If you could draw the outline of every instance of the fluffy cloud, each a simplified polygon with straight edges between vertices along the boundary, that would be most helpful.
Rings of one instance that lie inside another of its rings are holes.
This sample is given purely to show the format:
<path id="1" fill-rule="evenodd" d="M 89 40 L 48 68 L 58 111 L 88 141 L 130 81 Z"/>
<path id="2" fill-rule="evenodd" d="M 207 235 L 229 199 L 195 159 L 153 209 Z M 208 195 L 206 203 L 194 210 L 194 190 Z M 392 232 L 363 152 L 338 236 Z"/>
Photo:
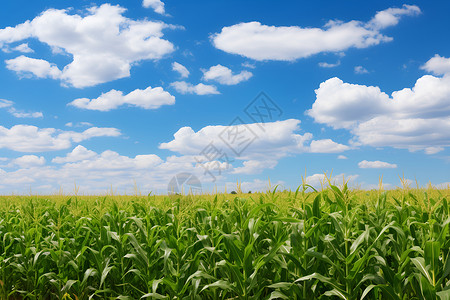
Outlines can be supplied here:
<path id="1" fill-rule="evenodd" d="M 340 185 L 344 182 L 348 182 L 348 186 L 353 186 L 357 184 L 356 180 L 358 179 L 359 175 L 355 174 L 349 175 L 343 173 L 335 176 L 324 174 L 316 174 L 306 177 L 305 182 L 305 183 L 310 185 L 317 189 L 328 186 L 329 184 L 328 179 L 331 183 L 331 184 L 339 186 Z"/>
<path id="2" fill-rule="evenodd" d="M 167 143 L 161 143 L 160 149 L 166 149 L 186 155 L 197 155 L 212 142 L 216 148 L 226 150 L 231 148 L 236 149 L 231 142 L 235 141 L 237 145 L 241 148 L 248 144 L 243 156 L 248 157 L 253 157 L 265 153 L 270 153 L 269 156 L 274 155 L 279 155 L 283 152 L 285 152 L 289 149 L 294 150 L 305 150 L 303 143 L 312 138 L 311 134 L 300 135 L 293 133 L 299 129 L 300 120 L 290 119 L 291 120 L 280 121 L 262 124 L 258 123 L 248 124 L 244 125 L 240 124 L 228 126 L 207 126 L 196 132 L 190 127 L 181 127 L 174 135 L 174 139 Z M 246 141 L 246 144 L 241 144 L 239 139 Z M 236 133 L 241 136 L 232 136 Z M 227 145 L 228 139 L 230 136 L 230 141 Z"/>
<path id="3" fill-rule="evenodd" d="M 311 109 L 306 112 L 309 116 L 313 117 L 316 122 L 326 124 L 336 129 L 344 128 L 350 131 L 354 136 L 354 145 L 368 145 L 376 147 L 390 146 L 397 148 L 409 149 L 410 151 L 423 150 L 430 154 L 435 153 L 450 145 L 450 76 L 437 77 L 426 75 L 417 80 L 413 88 L 406 88 L 393 92 L 390 96 L 383 92 L 377 87 L 345 83 L 337 78 L 332 78 L 322 83 L 316 91 L 316 99 Z"/>
<path id="4" fill-rule="evenodd" d="M 44 113 L 40 112 L 25 112 L 18 110 L 14 107 L 14 102 L 8 100 L 2 99 L 0 99 L 0 109 L 3 108 L 7 108 L 8 113 L 12 115 L 17 118 L 42 118 Z"/>
<path id="5" fill-rule="evenodd" d="M 0 181 L 7 186 L 0 188 L 1 192 L 25 192 L 30 186 L 35 190 L 45 193 L 54 192 L 61 187 L 66 192 L 73 191 L 74 181 L 82 193 L 104 193 L 110 190 L 111 185 L 115 189 L 119 189 L 122 194 L 132 191 L 134 184 L 143 189 L 144 193 L 153 192 L 160 192 L 167 193 L 167 187 L 171 178 L 181 172 L 188 172 L 194 174 L 204 182 L 209 180 L 204 174 L 203 169 L 197 166 L 194 159 L 188 156 L 181 157 L 171 156 L 164 160 L 153 154 L 138 155 L 134 157 L 125 156 L 110 150 L 97 153 L 82 146 L 78 146 L 64 157 L 57 157 L 52 160 L 54 165 L 46 164 L 43 158 L 31 155 L 22 157 L 15 160 L 7 167 L 7 171 L 0 170 Z"/>
<path id="6" fill-rule="evenodd" d="M 246 81 L 254 75 L 248 71 L 242 71 L 238 74 L 233 74 L 232 70 L 219 64 L 210 68 L 209 70 L 203 70 L 204 74 L 203 79 L 206 80 L 211 80 L 219 82 L 220 84 L 229 85 L 235 85 L 241 82 Z"/>
<path id="7" fill-rule="evenodd" d="M 99 97 L 95 99 L 82 98 L 76 99 L 69 104 L 69 105 L 84 109 L 92 110 L 107 111 L 118 108 L 123 105 L 129 105 L 147 109 L 156 109 L 164 105 L 173 105 L 175 102 L 175 97 L 160 87 L 149 87 L 144 90 L 137 89 L 124 96 L 123 91 L 112 90 L 106 93 L 104 93 Z"/>
<path id="8" fill-rule="evenodd" d="M 4 148 L 20 152 L 39 152 L 66 149 L 71 147 L 73 141 L 77 143 L 94 137 L 116 137 L 120 135 L 120 130 L 113 128 L 104 128 L 92 127 L 82 132 L 66 131 L 59 130 L 52 128 L 45 128 L 41 129 L 37 127 L 28 125 L 15 125 L 9 129 L 2 126 L 0 126 L 0 149 Z"/>
<path id="9" fill-rule="evenodd" d="M 77 146 L 77 147 L 73 149 L 73 151 L 69 153 L 64 157 L 55 157 L 52 161 L 52 162 L 60 164 L 67 163 L 71 163 L 81 161 L 95 157 L 98 154 L 93 151 L 89 150 L 84 147 L 80 145 Z"/>
<path id="10" fill-rule="evenodd" d="M 57 79 L 62 77 L 62 73 L 55 64 L 52 64 L 45 60 L 41 59 L 35 59 L 27 57 L 23 55 L 13 59 L 6 60 L 6 67 L 10 70 L 14 71 L 20 75 L 18 76 L 31 78 L 33 75 L 39 78 L 46 78 Z"/>
<path id="11" fill-rule="evenodd" d="M 142 2 L 143 7 L 148 8 L 152 8 L 156 13 L 164 15 L 165 13 L 165 5 L 162 1 L 158 0 L 143 0 L 143 4 Z"/>
<path id="12" fill-rule="evenodd" d="M 35 155 L 25 155 L 14 160 L 13 163 L 21 167 L 22 168 L 28 168 L 36 166 L 41 166 L 45 164 L 46 162 L 44 157 L 43 156 L 39 157 Z"/>
<path id="13" fill-rule="evenodd" d="M 9 44 L 30 38 L 35 38 L 52 48 L 54 53 L 65 53 L 73 56 L 73 61 L 60 70 L 53 64 L 42 59 L 35 59 L 23 56 L 7 61 L 8 68 L 17 72 L 31 74 L 41 78 L 47 77 L 61 80 L 65 83 L 80 88 L 90 86 L 109 81 L 130 76 L 131 65 L 139 61 L 160 59 L 165 55 L 175 50 L 173 44 L 163 38 L 162 30 L 171 26 L 162 23 L 145 20 L 133 20 L 122 16 L 126 9 L 108 4 L 104 4 L 98 7 L 90 7 L 84 15 L 68 14 L 68 10 L 49 9 L 45 11 L 31 21 L 27 21 L 14 27 L 7 27 L 0 30 L 0 49 L 4 44 Z"/>
<path id="14" fill-rule="evenodd" d="M 188 77 L 190 73 L 186 67 L 177 62 L 173 62 L 172 65 L 172 70 L 178 72 L 182 78 L 186 78 Z"/>
<path id="15" fill-rule="evenodd" d="M 330 139 L 325 139 L 321 140 L 315 140 L 311 141 L 310 148 L 310 152 L 315 153 L 337 153 L 345 151 L 350 149 L 350 147 L 345 145 L 340 144 L 335 142 Z"/>
<path id="16" fill-rule="evenodd" d="M 274 167 L 278 159 L 294 154 L 309 152 L 331 153 L 344 151 L 350 148 L 347 146 L 341 145 L 329 140 L 312 141 L 310 146 L 308 142 L 312 140 L 312 133 L 298 134 L 300 121 L 295 119 L 265 123 L 241 124 L 226 126 L 208 126 L 203 128 L 196 132 L 191 127 L 185 127 L 181 128 L 175 133 L 172 141 L 160 145 L 160 149 L 167 149 L 185 155 L 195 155 L 202 156 L 202 153 L 210 151 L 209 156 L 216 149 L 222 153 L 226 153 L 228 157 L 233 157 L 247 161 L 243 167 L 234 171 L 238 173 L 246 173 L 250 170 L 255 170 L 260 171 L 262 165 L 266 163 L 268 168 Z"/>
<path id="17" fill-rule="evenodd" d="M 397 165 L 381 161 L 370 161 L 364 160 L 358 163 L 358 165 L 359 168 L 373 168 L 377 169 L 382 168 L 397 168 Z"/>
<path id="18" fill-rule="evenodd" d="M 426 62 L 421 68 L 426 71 L 432 73 L 436 75 L 442 75 L 450 73 L 450 58 L 448 58 L 442 57 L 437 54 L 436 55 Z"/>
<path id="19" fill-rule="evenodd" d="M 228 27 L 224 27 L 221 32 L 212 36 L 212 41 L 215 47 L 226 52 L 239 55 L 256 60 L 272 60 L 291 61 L 323 52 L 338 52 L 353 48 L 365 48 L 392 40 L 392 38 L 381 34 L 380 30 L 397 24 L 402 15 L 416 15 L 420 13 L 420 9 L 416 6 L 405 5 L 401 8 L 390 8 L 379 12 L 369 22 L 353 21 L 346 22 L 336 21 L 330 21 L 322 28 L 291 26 L 283 26 L 279 27 L 264 25 L 258 22 L 241 23 Z"/>
<path id="20" fill-rule="evenodd" d="M 220 94 L 220 93 L 214 85 L 206 85 L 202 83 L 200 83 L 196 85 L 191 84 L 184 81 L 178 81 L 171 83 L 171 86 L 174 87 L 177 92 L 183 94 L 190 94 L 203 95 L 216 94 Z"/>
<path id="21" fill-rule="evenodd" d="M 233 169 L 232 173 L 237 174 L 256 174 L 260 173 L 266 169 L 272 169 L 276 166 L 278 162 L 275 160 L 268 160 L 262 161 L 254 160 L 250 160 L 248 161 L 244 161 L 242 167 L 238 167 Z"/>
<path id="22" fill-rule="evenodd" d="M 389 8 L 385 10 L 376 13 L 375 17 L 368 23 L 368 26 L 374 28 L 379 29 L 383 29 L 387 27 L 394 26 L 398 24 L 400 17 L 405 15 L 408 16 L 417 15 L 421 13 L 419 7 L 412 5 L 403 5 L 403 8 Z"/>

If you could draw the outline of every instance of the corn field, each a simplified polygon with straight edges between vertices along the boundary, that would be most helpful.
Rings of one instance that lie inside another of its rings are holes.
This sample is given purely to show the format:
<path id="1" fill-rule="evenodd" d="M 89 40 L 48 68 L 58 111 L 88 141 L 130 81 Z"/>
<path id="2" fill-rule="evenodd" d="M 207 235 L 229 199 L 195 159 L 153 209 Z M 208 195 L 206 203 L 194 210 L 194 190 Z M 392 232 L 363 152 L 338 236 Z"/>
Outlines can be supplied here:
<path id="1" fill-rule="evenodd" d="M 256 194 L 182 196 L 74 197 L 11 196 L 0 198 L 0 299 L 288 299 L 450 299 L 450 249 L 448 190 L 424 189 L 400 189 L 392 191 L 360 191 L 331 185 L 322 191 L 312 191 L 304 184 L 297 191 L 271 192 Z"/>

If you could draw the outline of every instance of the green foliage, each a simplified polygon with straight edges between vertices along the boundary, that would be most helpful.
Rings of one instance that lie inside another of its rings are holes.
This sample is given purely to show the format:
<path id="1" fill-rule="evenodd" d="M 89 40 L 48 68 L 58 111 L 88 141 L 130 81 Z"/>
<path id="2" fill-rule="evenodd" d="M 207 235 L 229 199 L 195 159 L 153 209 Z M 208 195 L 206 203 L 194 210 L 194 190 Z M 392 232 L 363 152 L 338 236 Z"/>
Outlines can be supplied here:
<path id="1" fill-rule="evenodd" d="M 122 197 L 23 197 L 13 196 L 0 198 L 0 299 L 259 299 L 450 299 L 450 254 L 448 190 L 352 191 L 345 185 L 341 188 L 331 185 L 326 190 L 307 192 L 311 188 L 305 184 L 294 192 L 275 190 L 265 193 L 227 195 Z"/>

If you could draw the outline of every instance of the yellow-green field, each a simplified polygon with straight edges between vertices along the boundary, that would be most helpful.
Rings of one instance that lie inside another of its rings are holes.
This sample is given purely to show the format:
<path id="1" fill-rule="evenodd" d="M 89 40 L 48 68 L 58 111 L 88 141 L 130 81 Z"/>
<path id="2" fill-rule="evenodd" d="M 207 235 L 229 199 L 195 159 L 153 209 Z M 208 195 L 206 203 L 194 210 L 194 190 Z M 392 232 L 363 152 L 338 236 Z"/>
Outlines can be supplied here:
<path id="1" fill-rule="evenodd" d="M 389 191 L 363 191 L 331 186 L 320 192 L 313 192 L 305 186 L 295 191 L 273 191 L 265 193 L 170 196 L 0 196 L 0 299 L 299 299 L 337 298 L 346 299 L 450 299 L 450 276 L 449 189 L 400 189 Z"/>

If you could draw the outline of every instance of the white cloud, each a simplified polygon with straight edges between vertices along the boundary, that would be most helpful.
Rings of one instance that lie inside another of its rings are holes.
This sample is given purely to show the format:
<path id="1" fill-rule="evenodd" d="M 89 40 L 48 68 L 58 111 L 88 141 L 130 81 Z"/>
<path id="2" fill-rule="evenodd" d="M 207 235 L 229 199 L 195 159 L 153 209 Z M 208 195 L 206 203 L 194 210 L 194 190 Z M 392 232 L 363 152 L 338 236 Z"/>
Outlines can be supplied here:
<path id="1" fill-rule="evenodd" d="M 77 123 L 69 122 L 65 124 L 65 126 L 70 127 L 84 127 L 88 126 L 92 127 L 93 125 L 92 123 L 88 122 L 79 122 Z"/>
<path id="2" fill-rule="evenodd" d="M 18 110 L 13 106 L 15 102 L 3 99 L 0 99 L 0 109 L 3 108 L 7 108 L 8 113 L 12 115 L 17 118 L 42 118 L 44 113 L 40 112 L 25 112 Z"/>
<path id="3" fill-rule="evenodd" d="M 71 163 L 81 161 L 95 157 L 98 154 L 93 151 L 89 150 L 84 147 L 80 145 L 77 146 L 77 147 L 73 149 L 73 151 L 69 153 L 64 157 L 55 157 L 52 161 L 52 162 L 60 164 L 67 163 Z"/>
<path id="4" fill-rule="evenodd" d="M 355 74 L 368 74 L 369 72 L 368 70 L 361 66 L 355 66 L 354 71 Z"/>
<path id="5" fill-rule="evenodd" d="M 212 36 L 212 41 L 215 47 L 226 52 L 239 55 L 256 60 L 272 60 L 291 61 L 323 52 L 340 52 L 352 48 L 365 48 L 392 40 L 392 38 L 381 34 L 379 30 L 397 24 L 401 15 L 417 15 L 421 10 L 416 6 L 405 5 L 401 8 L 390 8 L 377 13 L 373 19 L 366 23 L 359 21 L 342 22 L 338 21 L 330 21 L 322 28 L 291 26 L 280 26 L 280 27 L 264 25 L 259 22 L 240 23 L 229 27 L 223 27 L 221 32 Z"/>
<path id="6" fill-rule="evenodd" d="M 14 108 L 10 108 L 9 112 L 15 117 L 18 118 L 41 118 L 43 117 L 43 113 L 41 112 L 22 112 L 18 111 Z"/>
<path id="7" fill-rule="evenodd" d="M 28 43 L 24 43 L 22 44 L 21 44 L 13 48 L 14 51 L 16 51 L 24 53 L 32 53 L 35 51 L 29 47 Z"/>
<path id="8" fill-rule="evenodd" d="M 436 55 L 426 62 L 421 68 L 422 69 L 427 71 L 436 75 L 440 75 L 449 74 L 450 72 L 450 58 L 448 58 L 442 57 L 437 54 Z"/>
<path id="9" fill-rule="evenodd" d="M 183 94 L 190 94 L 203 95 L 216 94 L 220 94 L 220 93 L 214 85 L 206 85 L 202 83 L 200 83 L 196 85 L 191 84 L 184 81 L 178 81 L 171 83 L 171 86 L 174 87 L 177 92 Z"/>
<path id="10" fill-rule="evenodd" d="M 335 63 L 319 62 L 319 64 L 318 65 L 323 68 L 333 68 L 338 66 L 342 63 L 339 61 L 338 61 Z"/>
<path id="11" fill-rule="evenodd" d="M 22 56 L 8 61 L 8 68 L 18 72 L 30 72 L 40 78 L 48 77 L 62 80 L 63 83 L 79 88 L 96 85 L 105 82 L 130 76 L 131 65 L 143 60 L 157 60 L 174 51 L 174 45 L 163 38 L 162 29 L 174 27 L 161 22 L 154 22 L 146 20 L 133 20 L 122 16 L 126 9 L 108 4 L 104 4 L 100 6 L 87 9 L 87 13 L 83 15 L 74 14 L 70 15 L 67 10 L 50 9 L 45 11 L 31 21 L 27 21 L 14 27 L 8 27 L 0 30 L 0 49 L 4 45 L 31 38 L 35 38 L 50 47 L 54 53 L 65 53 L 73 56 L 73 61 L 60 70 L 53 64 L 42 59 L 34 59 Z"/>
<path id="12" fill-rule="evenodd" d="M 383 92 L 377 87 L 345 83 L 337 78 L 332 78 L 322 83 L 316 91 L 316 99 L 311 109 L 306 112 L 309 116 L 313 117 L 316 122 L 326 124 L 336 129 L 344 128 L 350 131 L 354 136 L 353 141 L 354 145 L 368 145 L 376 147 L 383 147 L 387 146 L 405 149 L 412 151 L 423 150 L 430 154 L 435 153 L 450 145 L 450 76 L 438 77 L 426 75 L 417 80 L 413 88 L 406 88 L 393 92 L 390 96 Z"/>
<path id="13" fill-rule="evenodd" d="M 0 108 L 5 108 L 13 106 L 14 102 L 13 102 L 9 100 L 4 99 L 0 99 Z"/>
<path id="14" fill-rule="evenodd" d="M 327 124 L 332 126 L 336 129 L 341 128 L 349 128 L 353 126 L 357 120 L 363 121 L 367 120 L 379 114 L 386 112 L 386 106 L 389 100 L 389 96 L 381 92 L 378 87 L 369 87 L 362 85 L 351 84 L 345 83 L 338 78 L 334 77 L 320 84 L 320 88 L 316 90 L 316 99 L 311 109 L 306 113 L 310 116 L 314 118 L 316 122 Z"/>
<path id="15" fill-rule="evenodd" d="M 57 79 L 62 77 L 62 73 L 55 64 L 52 64 L 45 60 L 41 59 L 36 59 L 27 57 L 23 55 L 13 59 L 6 60 L 6 67 L 10 70 L 14 71 L 23 77 L 32 77 L 31 74 L 39 78 L 46 78 Z"/>
<path id="16" fill-rule="evenodd" d="M 424 149 L 425 153 L 430 155 L 435 154 L 444 150 L 444 148 L 442 147 L 428 147 Z"/>
<path id="17" fill-rule="evenodd" d="M 419 7 L 412 5 L 403 5 L 403 8 L 389 8 L 385 10 L 377 12 L 374 18 L 369 22 L 369 26 L 378 29 L 382 29 L 388 27 L 397 25 L 399 21 L 400 17 L 404 15 L 411 16 L 417 15 L 421 13 Z"/>
<path id="18" fill-rule="evenodd" d="M 94 137 L 116 137 L 120 135 L 120 130 L 113 128 L 103 128 L 93 127 L 81 132 L 67 131 L 59 130 L 52 128 L 45 128 L 41 129 L 35 126 L 25 125 L 15 125 L 9 129 L 2 126 L 0 126 L 0 149 L 4 148 L 20 152 L 39 152 L 66 149 L 71 147 L 73 141 L 77 143 Z"/>
<path id="19" fill-rule="evenodd" d="M 278 160 L 285 157 L 301 153 L 333 153 L 345 151 L 350 147 L 327 140 L 312 141 L 309 146 L 308 144 L 312 139 L 312 133 L 298 134 L 300 120 L 290 119 L 288 120 L 264 123 L 240 124 L 225 126 L 207 126 L 196 132 L 190 127 L 182 127 L 175 133 L 172 141 L 160 144 L 160 148 L 176 152 L 185 155 L 194 155 L 198 161 L 220 160 L 231 162 L 235 166 L 234 160 L 243 161 L 242 166 L 229 169 L 235 174 L 254 174 L 261 173 L 264 169 L 273 168 L 277 165 Z"/>
<path id="20" fill-rule="evenodd" d="M 202 71 L 204 72 L 203 80 L 213 80 L 220 83 L 226 85 L 235 85 L 241 82 L 246 81 L 254 75 L 248 71 L 242 71 L 238 74 L 233 74 L 232 70 L 219 64 L 218 65 L 210 67 L 210 69 Z"/>
<path id="21" fill-rule="evenodd" d="M 244 161 L 242 167 L 238 167 L 233 169 L 232 173 L 237 174 L 258 174 L 265 170 L 266 169 L 272 169 L 276 166 L 278 162 L 275 160 L 266 160 L 262 161 L 254 160 L 250 160 L 248 161 Z"/>
<path id="22" fill-rule="evenodd" d="M 358 165 L 359 168 L 376 168 L 374 169 L 383 168 L 397 168 L 397 165 L 381 161 L 370 161 L 364 160 L 358 163 Z"/>
<path id="23" fill-rule="evenodd" d="M 241 64 L 243 67 L 247 68 L 254 69 L 256 68 L 255 64 L 249 63 L 250 62 L 245 62 Z"/>
<path id="24" fill-rule="evenodd" d="M 336 158 L 343 160 L 348 159 L 347 157 L 343 155 L 340 155 Z"/>
<path id="25" fill-rule="evenodd" d="M 124 96 L 123 91 L 112 90 L 106 93 L 104 93 L 99 97 L 95 99 L 81 98 L 75 100 L 68 104 L 69 105 L 84 109 L 92 110 L 107 111 L 118 108 L 123 105 L 127 105 L 134 106 L 146 109 L 156 109 L 164 105 L 173 105 L 175 102 L 175 97 L 166 91 L 164 91 L 162 87 L 149 87 L 144 90 L 137 89 Z"/>
<path id="26" fill-rule="evenodd" d="M 354 186 L 358 183 L 356 182 L 359 177 L 359 175 L 355 174 L 348 175 L 343 173 L 335 176 L 330 175 L 321 173 L 317 174 L 316 174 L 306 177 L 305 181 L 306 183 L 312 186 L 316 189 L 321 189 L 322 187 L 326 187 L 329 185 L 328 178 L 332 185 L 336 185 L 339 186 L 343 184 L 344 182 L 348 182 L 348 186 Z"/>
<path id="27" fill-rule="evenodd" d="M 310 152 L 315 153 L 337 153 L 349 150 L 350 148 L 349 146 L 343 145 L 335 142 L 330 139 L 324 139 L 322 140 L 315 140 L 311 141 L 310 148 Z"/>
<path id="28" fill-rule="evenodd" d="M 39 157 L 35 155 L 25 155 L 23 156 L 13 160 L 13 163 L 21 167 L 22 168 L 28 168 L 36 166 L 41 166 L 45 164 L 46 162 L 44 157 L 42 156 Z"/>
<path id="29" fill-rule="evenodd" d="M 62 187 L 65 193 L 73 191 L 74 183 L 81 188 L 80 193 L 103 194 L 112 187 L 119 190 L 121 194 L 133 192 L 134 182 L 146 194 L 150 192 L 167 192 L 167 187 L 171 178 L 181 172 L 188 172 L 196 175 L 203 183 L 209 179 L 203 175 L 203 169 L 195 166 L 195 160 L 189 156 L 181 157 L 171 156 L 164 160 L 153 154 L 136 155 L 135 157 L 129 157 L 110 150 L 97 153 L 78 145 L 74 150 L 63 157 L 55 157 L 52 162 L 56 165 L 44 164 L 41 158 L 31 156 L 16 160 L 23 166 L 17 164 L 10 164 L 9 171 L 0 170 L 0 182 L 6 186 L 0 187 L 1 192 L 27 192 L 32 186 L 33 192 L 37 190 L 47 194 L 55 191 Z"/>
<path id="30" fill-rule="evenodd" d="M 156 13 L 164 15 L 165 13 L 165 5 L 162 1 L 158 0 L 143 0 L 143 4 L 142 2 L 143 7 L 148 8 L 152 8 Z"/>
<path id="31" fill-rule="evenodd" d="M 190 73 L 186 67 L 177 62 L 173 62 L 172 65 L 172 70 L 178 72 L 180 74 L 181 78 L 186 78 L 188 77 Z"/>

